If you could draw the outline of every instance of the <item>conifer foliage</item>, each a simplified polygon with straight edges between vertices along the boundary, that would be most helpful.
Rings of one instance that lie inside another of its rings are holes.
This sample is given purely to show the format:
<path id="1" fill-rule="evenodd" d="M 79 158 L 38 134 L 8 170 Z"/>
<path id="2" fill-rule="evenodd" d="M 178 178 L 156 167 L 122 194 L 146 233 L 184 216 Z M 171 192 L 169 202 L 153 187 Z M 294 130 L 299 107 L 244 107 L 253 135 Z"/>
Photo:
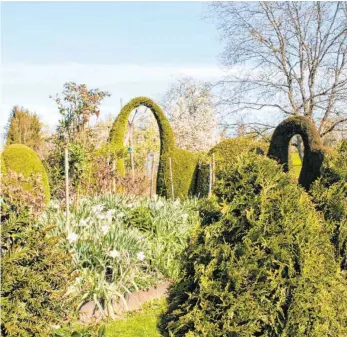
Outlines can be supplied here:
<path id="1" fill-rule="evenodd" d="M 183 264 L 181 277 L 172 287 L 168 298 L 169 308 L 162 318 L 160 326 L 164 335 L 185 336 L 244 336 L 286 336 L 294 337 L 343 336 L 347 335 L 347 286 L 334 256 L 333 248 L 324 224 L 303 189 L 292 181 L 273 160 L 262 156 L 250 153 L 242 156 L 234 165 L 219 173 L 215 190 L 215 200 L 204 201 L 201 207 L 202 224 L 190 239 L 189 246 L 182 258 Z"/>
<path id="2" fill-rule="evenodd" d="M 34 196 L 29 196 L 29 192 L 20 184 L 13 184 L 16 177 L 13 173 L 10 177 L 6 175 L 3 180 L 1 219 L 1 336 L 27 337 L 38 336 L 42 337 L 49 336 L 53 325 L 61 324 L 74 309 L 74 299 L 67 295 L 69 285 L 71 285 L 74 278 L 72 259 L 68 251 L 62 247 L 62 239 L 51 232 L 55 225 L 42 226 L 36 218 L 37 213 L 42 207 L 42 201 L 45 197 L 42 185 L 38 185 Z M 41 199 L 36 195 L 41 193 Z"/>

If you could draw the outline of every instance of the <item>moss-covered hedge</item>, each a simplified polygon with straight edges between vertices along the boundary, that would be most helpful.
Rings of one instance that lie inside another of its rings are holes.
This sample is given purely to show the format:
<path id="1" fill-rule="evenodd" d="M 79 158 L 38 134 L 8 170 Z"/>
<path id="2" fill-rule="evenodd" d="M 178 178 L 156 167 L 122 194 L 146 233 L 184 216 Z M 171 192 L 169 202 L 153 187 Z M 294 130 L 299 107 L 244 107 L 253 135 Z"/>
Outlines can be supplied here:
<path id="1" fill-rule="evenodd" d="M 268 144 L 260 142 L 250 137 L 240 137 L 238 138 L 231 138 L 223 140 L 212 148 L 205 157 L 200 159 L 196 169 L 194 180 L 194 189 L 193 194 L 200 197 L 206 197 L 208 194 L 210 169 L 208 161 L 210 161 L 214 153 L 215 167 L 215 174 L 226 167 L 231 166 L 238 158 L 242 153 L 253 150 L 258 153 L 262 153 L 266 152 L 268 148 Z"/>
<path id="2" fill-rule="evenodd" d="M 314 181 L 319 177 L 325 154 L 328 151 L 323 146 L 321 142 L 320 136 L 313 122 L 309 118 L 301 116 L 297 116 L 288 118 L 279 124 L 275 130 L 272 137 L 268 154 L 270 158 L 274 159 L 283 166 L 285 172 L 289 172 L 289 149 L 290 141 L 294 135 L 299 135 L 302 137 L 304 145 L 304 156 L 303 163 L 299 178 L 299 184 L 308 189 L 312 183 Z"/>
<path id="3" fill-rule="evenodd" d="M 166 197 L 171 197 L 171 185 L 169 165 L 169 159 L 171 156 L 173 174 L 174 194 L 174 198 L 178 197 L 183 198 L 188 196 L 193 174 L 196 164 L 196 156 L 188 151 L 176 148 L 174 134 L 169 122 L 161 108 L 155 102 L 148 98 L 144 97 L 138 97 L 133 99 L 127 104 L 123 108 L 117 117 L 110 132 L 110 148 L 113 153 L 117 153 L 117 168 L 121 174 L 125 175 L 125 167 L 124 158 L 126 151 L 124 147 L 124 143 L 128 122 L 128 118 L 133 110 L 140 106 L 145 106 L 151 110 L 157 120 L 160 136 L 160 155 L 158 172 L 157 177 L 157 194 Z"/>
<path id="4" fill-rule="evenodd" d="M 50 198 L 50 191 L 48 178 L 47 173 L 40 159 L 35 151 L 28 147 L 24 145 L 20 144 L 13 144 L 6 147 L 2 155 L 6 170 L 10 170 L 17 173 L 21 173 L 26 178 L 30 177 L 32 174 L 36 175 L 40 175 L 42 183 L 44 188 L 44 192 L 46 197 L 46 202 L 48 202 Z M 32 185 L 28 185 L 24 187 L 28 190 L 32 189 Z"/>
<path id="5" fill-rule="evenodd" d="M 160 326 L 164 336 L 191 337 L 212 337 L 239 336 L 246 337 L 263 336 L 310 337 L 333 336 L 347 336 L 347 285 L 334 258 L 334 251 L 329 239 L 329 234 L 305 191 L 292 181 L 291 177 L 283 172 L 275 162 L 264 156 L 248 153 L 238 158 L 231 167 L 218 173 L 213 199 L 203 200 L 200 212 L 203 224 L 191 236 L 188 247 L 182 257 L 182 273 L 170 290 L 168 300 L 169 308 L 162 318 Z"/>

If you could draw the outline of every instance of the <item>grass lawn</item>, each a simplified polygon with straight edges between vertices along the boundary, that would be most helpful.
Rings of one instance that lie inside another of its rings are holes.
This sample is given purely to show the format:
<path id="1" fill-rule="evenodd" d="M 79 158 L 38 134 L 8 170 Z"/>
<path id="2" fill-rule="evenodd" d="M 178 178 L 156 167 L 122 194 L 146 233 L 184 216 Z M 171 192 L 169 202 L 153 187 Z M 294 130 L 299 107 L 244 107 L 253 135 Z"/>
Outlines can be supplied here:
<path id="1" fill-rule="evenodd" d="M 166 304 L 165 299 L 157 300 L 145 304 L 140 310 L 128 313 L 125 319 L 121 320 L 116 320 L 106 325 L 105 336 L 108 337 L 159 337 L 161 336 L 158 331 L 157 326 L 160 314 L 165 310 Z"/>
<path id="2" fill-rule="evenodd" d="M 292 152 L 291 155 L 293 163 L 293 167 L 295 174 L 296 177 L 299 178 L 300 173 L 302 165 L 300 157 L 298 152 Z"/>

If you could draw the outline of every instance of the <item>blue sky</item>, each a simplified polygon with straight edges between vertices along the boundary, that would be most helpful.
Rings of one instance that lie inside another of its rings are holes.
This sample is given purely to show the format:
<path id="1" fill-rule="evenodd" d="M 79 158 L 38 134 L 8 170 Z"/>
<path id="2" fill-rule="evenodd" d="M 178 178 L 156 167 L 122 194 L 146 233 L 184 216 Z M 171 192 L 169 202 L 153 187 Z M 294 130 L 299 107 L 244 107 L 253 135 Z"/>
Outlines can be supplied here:
<path id="1" fill-rule="evenodd" d="M 60 92 L 64 82 L 73 81 L 86 84 L 92 88 L 98 87 L 111 93 L 112 97 L 104 101 L 101 112 L 118 114 L 120 98 L 125 102 L 138 95 L 146 95 L 156 99 L 166 90 L 170 82 L 181 76 L 189 76 L 209 80 L 219 78 L 222 73 L 218 63 L 218 58 L 223 47 L 218 38 L 217 30 L 212 22 L 202 18 L 208 14 L 208 4 L 197 2 L 34 2 L 13 3 L 1 3 L 1 74 L 2 80 L 1 129 L 6 123 L 11 107 L 16 104 L 21 105 L 37 112 L 44 122 L 52 127 L 59 118 L 54 103 L 47 96 Z"/>

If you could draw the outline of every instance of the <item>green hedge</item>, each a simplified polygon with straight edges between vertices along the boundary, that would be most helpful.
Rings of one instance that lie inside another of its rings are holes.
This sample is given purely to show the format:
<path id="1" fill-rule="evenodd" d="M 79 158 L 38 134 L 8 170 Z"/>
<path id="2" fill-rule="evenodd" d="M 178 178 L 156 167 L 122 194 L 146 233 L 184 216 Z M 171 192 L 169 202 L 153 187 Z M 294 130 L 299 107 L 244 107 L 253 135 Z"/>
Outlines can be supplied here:
<path id="1" fill-rule="evenodd" d="M 127 151 L 124 147 L 124 143 L 128 122 L 128 118 L 133 110 L 140 106 L 145 106 L 151 110 L 157 120 L 160 136 L 160 155 L 158 172 L 157 177 L 157 194 L 161 196 L 171 197 L 171 185 L 169 165 L 169 158 L 171 158 L 173 174 L 174 197 L 184 198 L 188 196 L 196 163 L 196 156 L 188 151 L 176 148 L 174 134 L 169 122 L 161 108 L 155 102 L 148 98 L 144 97 L 138 97 L 131 100 L 128 104 L 124 106 L 114 123 L 110 133 L 110 148 L 112 152 L 117 154 L 117 168 L 122 175 L 125 175 L 125 168 L 124 157 Z"/>
<path id="2" fill-rule="evenodd" d="M 171 197 L 171 184 L 170 173 L 169 158 L 171 158 L 172 170 L 173 183 L 174 191 L 174 198 L 178 198 L 183 199 L 187 197 L 192 194 L 193 188 L 194 176 L 198 160 L 198 155 L 185 150 L 177 148 L 167 153 L 162 156 L 160 164 L 163 168 L 162 180 L 158 180 L 157 193 L 164 196 Z"/>
<path id="3" fill-rule="evenodd" d="M 299 184 L 308 190 L 310 186 L 320 175 L 321 168 L 324 160 L 324 156 L 327 151 L 322 145 L 320 136 L 313 122 L 309 118 L 301 116 L 294 116 L 286 119 L 277 126 L 272 137 L 268 154 L 270 158 L 277 160 L 278 163 L 282 165 L 285 172 L 289 172 L 289 149 L 290 141 L 295 135 L 299 135 L 302 137 L 304 145 L 304 157 L 302 167 L 299 178 Z"/>
<path id="4" fill-rule="evenodd" d="M 292 181 L 291 177 L 283 172 L 275 162 L 266 157 L 249 153 L 238 158 L 231 167 L 218 173 L 214 198 L 203 200 L 200 210 L 202 221 L 201 225 L 191 237 L 188 247 L 181 258 L 182 268 L 180 277 L 170 289 L 168 301 L 169 306 L 167 311 L 162 317 L 160 327 L 165 336 L 187 337 L 264 336 L 309 337 L 334 336 L 347 336 L 347 285 L 334 258 L 333 250 L 327 231 L 304 190 Z"/>
<path id="5" fill-rule="evenodd" d="M 262 143 L 250 137 L 240 137 L 238 138 L 231 138 L 223 140 L 212 148 L 205 157 L 200 160 L 196 169 L 194 180 L 194 190 L 193 194 L 199 197 L 205 197 L 208 195 L 210 175 L 210 167 L 208 161 L 210 161 L 214 153 L 215 167 L 215 174 L 226 167 L 232 166 L 241 154 L 247 151 L 254 150 L 260 152 L 266 152 L 268 146 L 266 143 Z"/>
<path id="6" fill-rule="evenodd" d="M 46 198 L 47 203 L 50 199 L 50 191 L 48 178 L 47 173 L 40 159 L 35 151 L 28 147 L 24 145 L 20 144 L 13 144 L 6 147 L 2 155 L 5 164 L 6 170 L 11 170 L 17 173 L 21 173 L 27 179 L 31 174 L 40 175 L 44 189 L 44 191 Z M 27 190 L 31 190 L 33 186 L 25 186 Z"/>
<path id="7" fill-rule="evenodd" d="M 336 151 L 328 156 L 324 162 L 321 177 L 312 184 L 310 191 L 309 191 L 316 206 L 316 209 L 322 212 L 323 214 L 330 232 L 331 240 L 336 250 L 336 255 L 340 262 L 341 267 L 345 270 L 347 270 L 347 140 L 340 143 Z"/>

